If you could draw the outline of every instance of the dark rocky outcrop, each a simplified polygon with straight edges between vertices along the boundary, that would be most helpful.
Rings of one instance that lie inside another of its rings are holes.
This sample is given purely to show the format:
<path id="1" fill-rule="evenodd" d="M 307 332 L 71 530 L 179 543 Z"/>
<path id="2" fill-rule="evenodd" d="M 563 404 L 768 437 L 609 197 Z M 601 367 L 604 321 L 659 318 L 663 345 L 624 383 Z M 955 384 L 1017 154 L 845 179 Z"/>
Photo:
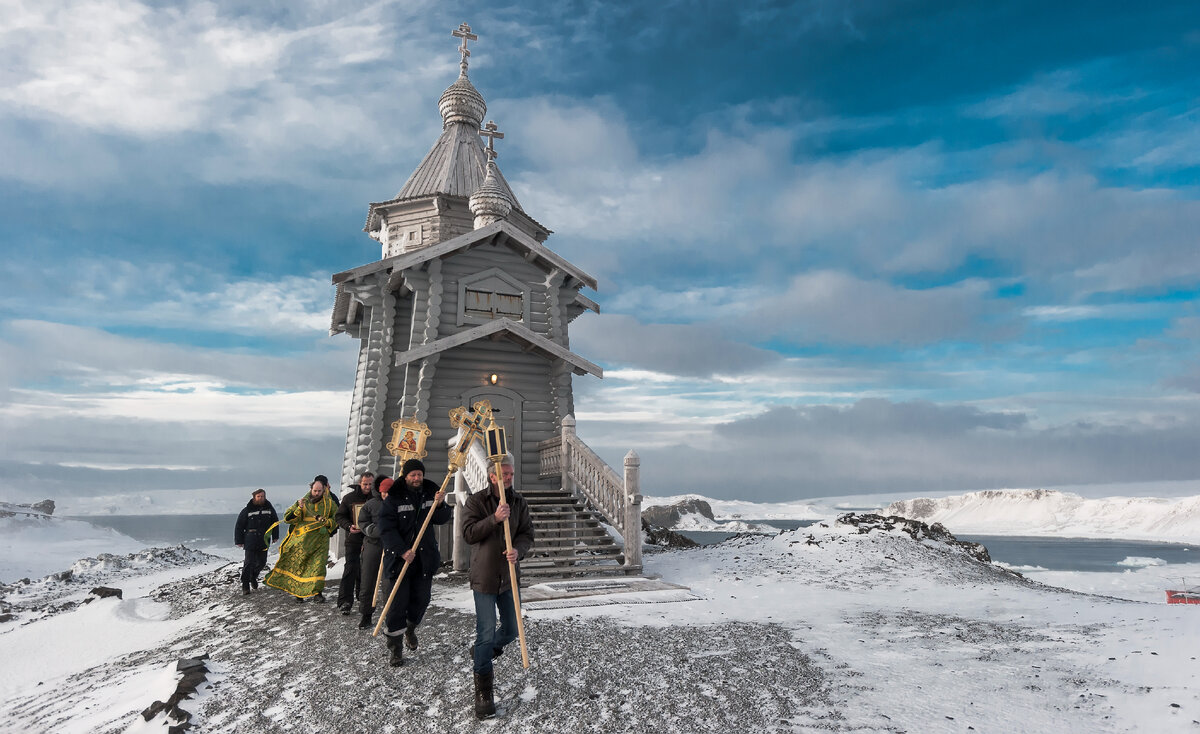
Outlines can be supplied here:
<path id="1" fill-rule="evenodd" d="M 669 529 L 674 527 L 681 517 L 690 514 L 698 514 L 710 520 L 715 520 L 710 506 L 706 501 L 696 498 L 688 498 L 670 505 L 664 505 L 647 508 L 642 513 L 643 522 L 655 527 Z"/>
<path id="2" fill-rule="evenodd" d="M 119 599 L 123 599 L 123 592 L 121 589 L 103 586 L 101 586 L 91 589 L 90 594 L 100 598 L 104 598 L 115 597 Z"/>
<path id="3" fill-rule="evenodd" d="M 691 548 L 700 546 L 696 542 L 679 533 L 672 530 L 652 525 L 648 522 L 643 513 L 642 530 L 648 544 L 669 548 Z"/>
<path id="4" fill-rule="evenodd" d="M 177 664 L 177 670 L 183 673 L 175 691 L 167 701 L 156 701 L 141 713 L 147 723 L 161 712 L 165 712 L 168 718 L 179 723 L 168 726 L 168 733 L 173 734 L 185 732 L 192 728 L 191 722 L 192 714 L 180 708 L 179 703 L 194 696 L 199 686 L 206 681 L 208 670 L 205 664 L 206 653 L 193 658 L 180 659 Z"/>
<path id="5" fill-rule="evenodd" d="M 959 540 L 939 523 L 929 525 L 921 521 L 893 515 L 887 516 L 870 513 L 861 514 L 855 513 L 848 513 L 837 517 L 837 524 L 855 527 L 860 534 L 876 531 L 886 531 L 899 530 L 907 534 L 915 540 L 932 540 L 960 548 L 973 558 L 984 563 L 991 563 L 990 554 L 982 544 Z"/>

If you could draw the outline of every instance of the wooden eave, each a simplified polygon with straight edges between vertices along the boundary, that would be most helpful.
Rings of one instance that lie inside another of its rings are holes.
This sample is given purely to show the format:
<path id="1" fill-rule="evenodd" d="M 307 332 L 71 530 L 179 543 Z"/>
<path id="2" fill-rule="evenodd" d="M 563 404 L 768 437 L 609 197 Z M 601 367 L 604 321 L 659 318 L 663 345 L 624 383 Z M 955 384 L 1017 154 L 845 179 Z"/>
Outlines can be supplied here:
<path id="1" fill-rule="evenodd" d="M 400 366 L 485 338 L 506 338 L 516 343 L 527 351 L 536 352 L 551 361 L 563 361 L 570 365 L 574 373 L 580 375 L 591 374 L 599 378 L 604 377 L 602 368 L 525 327 L 506 318 L 500 318 L 487 323 L 396 354 L 395 365 Z"/>
<path id="2" fill-rule="evenodd" d="M 412 252 L 400 254 L 333 275 L 332 282 L 336 284 L 352 281 L 373 273 L 382 272 L 392 272 L 392 280 L 388 286 L 393 289 L 399 286 L 398 275 L 401 271 L 420 267 L 431 260 L 448 257 L 461 250 L 489 243 L 498 238 L 513 249 L 522 250 L 534 261 L 540 260 L 547 270 L 558 268 L 583 285 L 596 290 L 597 284 L 596 279 L 506 221 L 502 220 L 446 241 Z"/>

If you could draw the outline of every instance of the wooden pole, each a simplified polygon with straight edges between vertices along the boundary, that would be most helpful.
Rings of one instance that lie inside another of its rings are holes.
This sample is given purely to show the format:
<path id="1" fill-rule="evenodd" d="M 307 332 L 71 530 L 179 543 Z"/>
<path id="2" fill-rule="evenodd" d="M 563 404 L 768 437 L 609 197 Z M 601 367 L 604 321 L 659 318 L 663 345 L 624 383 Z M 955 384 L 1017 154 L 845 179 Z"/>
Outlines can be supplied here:
<path id="1" fill-rule="evenodd" d="M 406 560 L 399 575 L 393 585 L 392 590 L 382 611 L 373 632 L 372 637 L 377 636 L 383 624 L 398 589 L 412 561 Z M 429 510 L 411 549 L 415 553 L 430 523 L 433 514 L 439 504 L 436 500 L 433 506 Z M 451 463 L 447 475 L 444 479 L 439 492 L 444 494 L 446 488 L 456 472 L 458 468 Z M 381 555 L 379 579 L 382 580 L 383 558 Z M 402 483 L 405 478 L 401 478 Z"/>
<path id="2" fill-rule="evenodd" d="M 528 669 L 530 665 L 520 603 L 517 572 L 515 562 L 509 560 L 510 579 L 520 647 L 522 655 L 523 667 Z M 502 468 L 502 460 L 497 459 L 494 464 L 497 484 L 499 492 L 500 504 L 507 504 L 504 486 L 504 480 Z M 509 519 L 503 520 L 503 527 L 506 546 L 506 551 L 513 551 Z"/>
<path id="3" fill-rule="evenodd" d="M 378 606 L 379 593 L 381 586 L 383 574 L 383 560 L 382 549 L 381 554 L 374 591 L 374 594 L 372 604 L 372 610 Z"/>

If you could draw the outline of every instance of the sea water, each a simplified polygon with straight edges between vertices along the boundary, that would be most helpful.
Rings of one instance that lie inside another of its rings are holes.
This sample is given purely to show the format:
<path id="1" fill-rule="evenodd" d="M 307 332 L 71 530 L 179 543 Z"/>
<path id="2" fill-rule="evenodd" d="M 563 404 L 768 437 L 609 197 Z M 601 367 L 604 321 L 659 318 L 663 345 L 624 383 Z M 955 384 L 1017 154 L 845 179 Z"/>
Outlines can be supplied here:
<path id="1" fill-rule="evenodd" d="M 1128 540 L 1009 536 L 962 536 L 958 539 L 984 544 L 993 560 L 1014 567 L 1038 568 L 1053 571 L 1120 572 L 1147 565 L 1200 564 L 1200 545 Z M 72 518 L 115 530 L 136 540 L 153 545 L 184 545 L 199 549 L 233 547 L 234 531 L 237 515 L 120 515 L 77 517 Z M 684 531 L 684 535 L 702 544 L 717 543 L 735 534 L 715 531 Z M 818 520 L 746 520 L 784 530 L 808 527 Z M 286 525 L 280 525 L 280 536 L 286 531 Z"/>
<path id="2" fill-rule="evenodd" d="M 234 547 L 234 531 L 237 518 L 236 514 L 200 514 L 196 515 L 117 515 L 72 517 L 67 519 L 84 521 L 96 526 L 108 528 L 147 544 L 172 546 L 181 544 L 197 549 Z M 280 538 L 288 526 L 280 524 Z"/>

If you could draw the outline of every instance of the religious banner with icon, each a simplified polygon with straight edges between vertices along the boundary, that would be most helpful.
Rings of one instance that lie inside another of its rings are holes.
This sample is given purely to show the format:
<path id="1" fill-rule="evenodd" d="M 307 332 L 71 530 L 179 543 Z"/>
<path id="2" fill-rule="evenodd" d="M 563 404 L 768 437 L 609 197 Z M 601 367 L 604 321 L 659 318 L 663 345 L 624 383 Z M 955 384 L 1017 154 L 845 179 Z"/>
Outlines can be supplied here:
<path id="1" fill-rule="evenodd" d="M 402 462 L 411 459 L 420 459 L 427 456 L 426 443 L 431 431 L 425 423 L 419 422 L 414 418 L 400 420 L 392 423 L 393 433 L 392 440 L 385 444 L 390 453 Z"/>

